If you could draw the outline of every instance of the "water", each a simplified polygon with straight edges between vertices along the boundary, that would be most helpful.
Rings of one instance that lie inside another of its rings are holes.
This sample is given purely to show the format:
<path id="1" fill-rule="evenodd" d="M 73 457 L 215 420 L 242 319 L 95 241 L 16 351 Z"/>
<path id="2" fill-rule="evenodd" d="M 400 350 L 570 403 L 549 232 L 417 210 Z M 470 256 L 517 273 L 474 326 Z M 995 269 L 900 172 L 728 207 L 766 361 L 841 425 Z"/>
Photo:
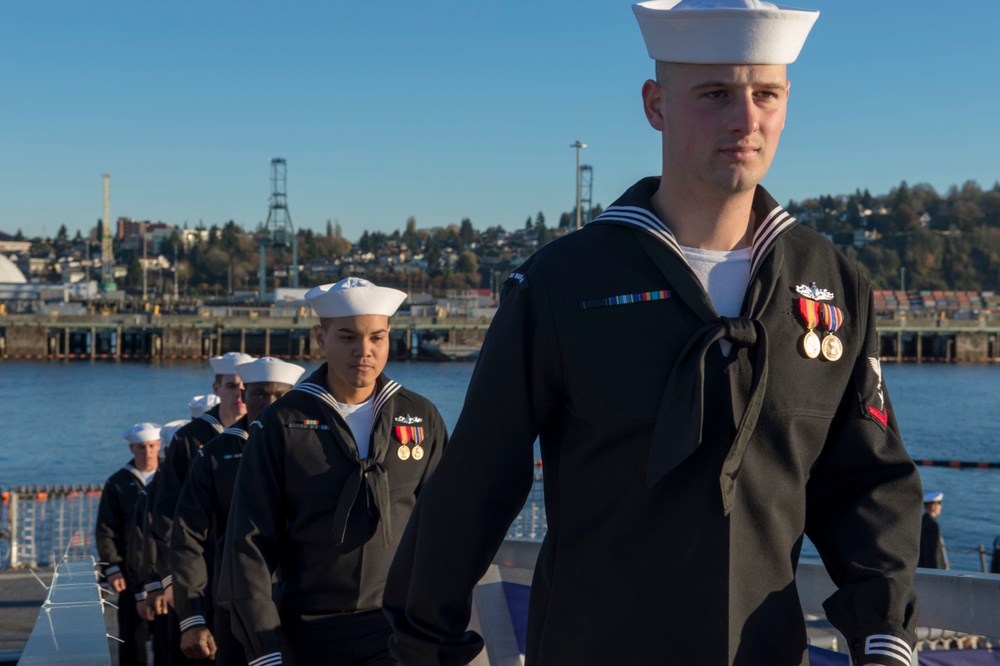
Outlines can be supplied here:
<path id="1" fill-rule="evenodd" d="M 130 457 L 121 432 L 132 423 L 143 421 L 165 422 L 188 416 L 187 401 L 194 395 L 210 392 L 213 376 L 206 362 L 166 362 L 160 365 L 99 362 L 40 362 L 2 361 L 0 365 L 0 486 L 32 484 L 100 483 Z M 907 447 L 914 459 L 1000 460 L 1000 398 L 997 391 L 1000 368 L 984 365 L 886 365 L 882 367 Z M 979 570 L 978 544 L 990 545 L 1000 530 L 1000 470 L 960 470 L 920 467 L 925 488 L 945 492 L 944 510 L 940 520 L 954 568 Z M 391 363 L 386 370 L 390 377 L 433 400 L 451 430 L 456 423 L 473 368 L 472 363 Z M 308 373 L 320 364 L 306 363 Z"/>

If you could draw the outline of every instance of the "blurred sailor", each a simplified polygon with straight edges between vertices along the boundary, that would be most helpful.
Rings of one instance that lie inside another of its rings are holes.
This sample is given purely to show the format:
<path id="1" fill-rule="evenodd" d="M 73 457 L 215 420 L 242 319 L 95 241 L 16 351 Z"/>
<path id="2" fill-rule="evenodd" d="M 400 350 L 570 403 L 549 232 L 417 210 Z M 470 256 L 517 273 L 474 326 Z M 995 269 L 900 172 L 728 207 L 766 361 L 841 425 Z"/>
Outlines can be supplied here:
<path id="1" fill-rule="evenodd" d="M 104 567 L 103 572 L 111 589 L 118 593 L 118 612 L 119 636 L 123 642 L 119 644 L 119 663 L 124 666 L 147 663 L 146 642 L 149 635 L 148 623 L 142 620 L 138 614 L 135 594 L 141 591 L 141 582 L 139 577 L 136 544 L 140 538 L 136 531 L 135 515 L 142 490 L 150 483 L 158 468 L 160 443 L 160 424 L 144 422 L 129 427 L 122 435 L 128 443 L 133 458 L 106 481 L 99 505 L 96 526 L 96 542 L 98 553 Z"/>
<path id="2" fill-rule="evenodd" d="M 216 604 L 210 613 L 208 606 L 216 595 L 209 588 L 211 581 L 217 584 L 229 511 L 238 467 L 248 435 L 247 427 L 265 408 L 290 390 L 306 370 L 300 366 L 269 357 L 236 364 L 235 369 L 243 383 L 246 415 L 200 449 L 191 466 L 181 491 L 171 537 L 170 560 L 175 607 L 180 623 L 182 652 L 189 658 L 213 658 L 218 666 L 247 665 L 244 648 L 232 635 L 229 614 Z M 211 563 L 206 559 L 206 545 L 213 528 L 216 535 L 215 570 L 210 572 Z M 206 617 L 214 615 L 213 629 L 208 628 Z"/>
<path id="3" fill-rule="evenodd" d="M 921 525 L 919 567 L 941 569 L 950 569 L 950 564 L 947 557 L 946 547 L 937 518 L 942 513 L 943 492 L 934 491 L 924 494 L 924 511 Z"/>

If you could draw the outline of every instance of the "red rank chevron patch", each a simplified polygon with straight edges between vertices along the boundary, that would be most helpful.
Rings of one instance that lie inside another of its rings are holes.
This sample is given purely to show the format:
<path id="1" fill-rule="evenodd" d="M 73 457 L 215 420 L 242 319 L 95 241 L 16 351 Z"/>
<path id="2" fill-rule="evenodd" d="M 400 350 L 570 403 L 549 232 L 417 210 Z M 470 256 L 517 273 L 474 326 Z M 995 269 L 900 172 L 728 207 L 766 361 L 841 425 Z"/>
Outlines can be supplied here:
<path id="1" fill-rule="evenodd" d="M 887 425 L 887 415 L 885 411 L 880 411 L 875 408 L 871 405 L 868 405 L 867 407 L 870 414 L 884 427 Z"/>

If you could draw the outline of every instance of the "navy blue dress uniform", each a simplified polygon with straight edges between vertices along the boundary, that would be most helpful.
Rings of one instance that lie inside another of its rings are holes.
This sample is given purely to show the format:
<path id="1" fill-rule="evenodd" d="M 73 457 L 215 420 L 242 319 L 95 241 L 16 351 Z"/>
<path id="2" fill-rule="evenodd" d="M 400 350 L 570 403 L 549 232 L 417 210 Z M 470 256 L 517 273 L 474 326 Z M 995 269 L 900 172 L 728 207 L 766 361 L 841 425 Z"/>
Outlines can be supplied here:
<path id="1" fill-rule="evenodd" d="M 926 511 L 922 514 L 918 567 L 942 569 L 949 569 L 950 567 L 945 544 L 937 518 Z M 943 502 L 943 492 L 929 492 L 924 495 L 925 506 Z"/>
<path id="2" fill-rule="evenodd" d="M 123 574 L 127 587 L 119 594 L 117 616 L 119 628 L 119 660 L 122 665 L 146 664 L 146 642 L 149 635 L 149 625 L 138 616 L 136 609 L 137 595 L 141 596 L 143 586 L 141 581 L 142 561 L 141 507 L 144 503 L 146 485 L 155 479 L 155 475 L 145 475 L 135 468 L 133 458 L 105 481 L 98 509 L 95 530 L 95 542 L 105 578 L 118 574 Z M 130 444 L 144 442 L 159 438 L 159 425 L 144 423 L 130 427 L 123 435 Z"/>
<path id="3" fill-rule="evenodd" d="M 206 555 L 211 551 L 209 540 L 215 535 L 214 552 L 221 554 L 238 467 L 248 435 L 247 416 L 238 422 L 198 450 L 181 491 L 171 536 L 170 559 L 175 608 L 181 632 L 195 626 L 208 624 L 207 618 L 214 616 L 212 630 L 218 650 L 214 663 L 224 666 L 248 663 L 242 646 L 232 637 L 229 614 L 213 604 L 222 561 L 219 557 L 209 560 Z"/>
<path id="4" fill-rule="evenodd" d="M 404 664 L 465 664 L 483 648 L 480 636 L 467 630 L 472 592 L 533 485 L 533 443 L 540 438 L 548 528 L 536 566 L 530 599 L 526 664 L 661 663 L 785 665 L 807 663 L 805 630 L 794 574 L 804 534 L 816 545 L 838 589 L 825 605 L 830 622 L 847 637 L 857 663 L 908 664 L 918 610 L 912 584 L 919 530 L 920 480 L 903 447 L 881 373 L 871 287 L 833 246 L 814 231 L 799 224 L 759 185 L 755 197 L 751 275 L 740 317 L 720 317 L 651 203 L 659 178 L 640 180 L 591 224 L 542 248 L 507 279 L 448 449 L 418 501 L 390 572 L 383 603 L 394 629 L 391 651 Z M 802 314 L 828 308 L 827 329 L 808 325 Z M 816 331 L 837 341 L 806 344 Z M 716 343 L 722 339 L 733 345 L 727 357 Z"/>
<path id="5" fill-rule="evenodd" d="M 370 438 L 370 456 L 359 460 L 357 445 L 326 384 L 327 368 L 326 363 L 267 409 L 250 426 L 249 439 L 240 462 L 227 532 L 222 578 L 219 591 L 220 605 L 230 609 L 234 634 L 245 647 L 250 664 L 315 663 L 295 656 L 317 649 L 322 655 L 332 637 L 344 636 L 344 650 L 369 635 L 375 645 L 385 643 L 389 627 L 380 610 L 386 572 L 415 500 L 440 458 L 448 434 L 440 415 L 431 402 L 382 375 L 377 381 L 374 397 L 375 419 Z M 337 664 L 338 650 L 331 650 L 322 663 Z M 272 597 L 272 575 L 277 573 L 277 583 Z"/>

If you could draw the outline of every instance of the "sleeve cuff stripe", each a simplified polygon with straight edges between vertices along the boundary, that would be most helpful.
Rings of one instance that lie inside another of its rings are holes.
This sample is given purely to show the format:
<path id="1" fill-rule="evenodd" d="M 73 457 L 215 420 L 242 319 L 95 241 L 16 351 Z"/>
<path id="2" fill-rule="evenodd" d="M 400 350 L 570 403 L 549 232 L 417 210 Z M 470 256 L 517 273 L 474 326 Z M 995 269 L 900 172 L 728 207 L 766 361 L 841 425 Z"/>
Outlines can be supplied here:
<path id="1" fill-rule="evenodd" d="M 113 565 L 108 567 L 105 571 L 105 576 L 109 576 L 120 572 L 121 570 L 120 566 L 116 565 Z"/>
<path id="2" fill-rule="evenodd" d="M 161 584 L 163 588 L 169 587 L 172 583 L 172 575 L 168 575 L 168 576 L 163 579 L 162 578 Z"/>
<path id="3" fill-rule="evenodd" d="M 184 620 L 179 623 L 179 628 L 183 631 L 193 627 L 207 624 L 203 616 L 197 615 L 188 618 Z"/>
<path id="4" fill-rule="evenodd" d="M 908 666 L 911 664 L 911 648 L 905 641 L 897 637 L 889 635 L 873 635 L 866 638 L 865 654 L 870 655 L 880 655 L 893 658 Z"/>
<path id="5" fill-rule="evenodd" d="M 140 601 L 144 601 L 147 597 L 147 593 L 145 592 L 141 592 L 134 595 L 137 602 Z"/>
<path id="6" fill-rule="evenodd" d="M 162 584 L 158 581 L 154 581 L 156 582 L 149 583 L 144 586 L 144 590 L 147 592 L 156 591 L 162 589 Z"/>
<path id="7" fill-rule="evenodd" d="M 278 666 L 282 664 L 282 658 L 280 653 L 272 653 L 249 662 L 249 666 Z"/>

